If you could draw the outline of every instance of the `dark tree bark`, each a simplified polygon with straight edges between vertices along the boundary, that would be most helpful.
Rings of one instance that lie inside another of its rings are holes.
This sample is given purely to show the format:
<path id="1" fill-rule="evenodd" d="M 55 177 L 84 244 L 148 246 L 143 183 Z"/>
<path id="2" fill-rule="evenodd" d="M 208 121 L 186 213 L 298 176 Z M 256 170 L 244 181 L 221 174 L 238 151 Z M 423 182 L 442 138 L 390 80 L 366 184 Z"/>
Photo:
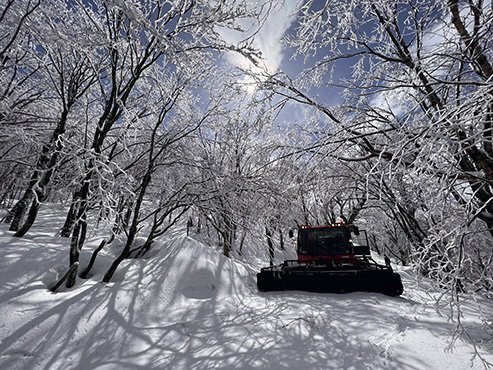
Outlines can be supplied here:
<path id="1" fill-rule="evenodd" d="M 72 197 L 72 201 L 63 226 L 61 230 L 60 236 L 69 238 L 71 234 L 75 223 L 76 217 L 78 211 L 78 207 L 79 203 L 78 204 L 79 195 L 78 193 L 74 193 Z"/>
<path id="2" fill-rule="evenodd" d="M 265 227 L 265 231 L 268 247 L 269 260 L 270 266 L 272 266 L 274 262 L 274 257 L 275 257 L 274 253 L 275 253 L 274 249 L 274 245 L 272 239 L 272 233 L 268 226 Z"/>
<path id="3" fill-rule="evenodd" d="M 90 261 L 88 265 L 80 275 L 80 277 L 84 279 L 89 277 L 89 275 L 93 267 L 97 257 L 99 253 L 106 245 L 111 244 L 115 237 L 115 233 L 114 235 L 113 233 L 109 239 L 104 239 L 96 249 L 92 253 Z"/>
<path id="4" fill-rule="evenodd" d="M 284 238 L 283 234 L 282 229 L 279 229 L 280 246 L 280 250 L 285 250 L 284 239 Z"/>
<path id="5" fill-rule="evenodd" d="M 17 231 L 20 223 L 21 223 L 26 211 L 27 205 L 31 200 L 33 196 L 31 188 L 25 191 L 22 197 L 14 206 L 9 212 L 8 216 L 6 217 L 5 222 L 10 222 L 9 231 Z"/>
<path id="6" fill-rule="evenodd" d="M 152 179 L 152 172 L 154 168 L 153 164 L 150 164 L 147 171 L 144 176 L 141 184 L 139 194 L 135 203 L 133 211 L 133 215 L 132 222 L 130 226 L 128 234 L 126 243 L 122 251 L 119 256 L 115 259 L 101 281 L 105 282 L 109 282 L 113 276 L 117 269 L 120 263 L 126 258 L 127 258 L 131 250 L 132 244 L 135 239 L 138 229 L 140 213 L 145 194 L 146 194 L 148 185 L 149 185 Z"/>

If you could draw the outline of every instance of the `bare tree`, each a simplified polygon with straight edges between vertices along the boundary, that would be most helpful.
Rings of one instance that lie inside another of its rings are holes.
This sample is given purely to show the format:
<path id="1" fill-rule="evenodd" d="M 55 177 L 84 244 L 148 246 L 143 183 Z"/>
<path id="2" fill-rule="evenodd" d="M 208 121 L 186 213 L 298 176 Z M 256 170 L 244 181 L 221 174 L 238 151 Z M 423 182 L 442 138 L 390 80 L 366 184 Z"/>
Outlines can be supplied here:
<path id="1" fill-rule="evenodd" d="M 97 80 L 99 62 L 97 55 L 91 54 L 84 50 L 80 44 L 69 42 L 63 38 L 56 39 L 63 31 L 63 25 L 73 33 L 73 23 L 70 17 L 75 17 L 79 24 L 83 24 L 81 14 L 74 14 L 68 13 L 64 19 L 65 25 L 60 22 L 50 27 L 57 27 L 50 30 L 57 35 L 50 34 L 47 29 L 39 30 L 39 46 L 45 50 L 45 54 L 38 57 L 48 60 L 40 73 L 44 73 L 47 80 L 51 81 L 50 90 L 54 91 L 60 107 L 54 122 L 55 127 L 48 141 L 42 147 L 26 190 L 22 197 L 10 212 L 12 218 L 10 230 L 17 231 L 14 236 L 23 236 L 30 228 L 35 220 L 40 206 L 47 199 L 47 190 L 61 155 L 64 144 L 64 136 L 72 109 L 77 102 Z M 30 209 L 28 215 L 23 224 L 19 226 L 26 209 Z"/>
<path id="2" fill-rule="evenodd" d="M 157 2 L 148 2 L 138 8 L 124 3 L 104 2 L 100 13 L 95 15 L 100 25 L 97 30 L 111 42 L 98 48 L 102 54 L 107 56 L 108 62 L 100 75 L 99 84 L 103 106 L 96 123 L 87 153 L 87 159 L 85 163 L 85 173 L 74 193 L 73 202 L 62 235 L 68 235 L 72 229 L 70 253 L 70 266 L 78 261 L 87 230 L 87 217 L 91 202 L 92 184 L 96 178 L 100 168 L 108 165 L 105 150 L 110 132 L 123 121 L 146 114 L 141 108 L 146 106 L 146 98 L 141 92 L 153 77 L 152 66 L 161 66 L 178 70 L 191 68 L 212 56 L 212 50 L 232 50 L 250 56 L 253 51 L 246 44 L 240 47 L 226 44 L 220 37 L 217 31 L 218 27 L 235 27 L 235 22 L 238 18 L 258 16 L 258 9 L 243 8 L 237 4 L 214 7 L 200 6 L 192 2 L 176 2 L 173 7 Z M 67 286 L 73 286 L 77 271 L 67 279 Z M 155 168 L 151 163 L 151 169 L 142 175 L 150 177 Z M 140 219 L 134 214 L 134 220 Z M 146 193 L 143 189 L 142 199 Z"/>
<path id="3" fill-rule="evenodd" d="M 103 282 L 109 282 L 121 262 L 132 254 L 140 257 L 146 253 L 156 237 L 163 234 L 191 205 L 186 189 L 188 185 L 186 181 L 180 186 L 160 191 L 161 197 L 156 194 L 156 198 L 161 198 L 157 205 L 144 207 L 145 198 L 152 197 L 149 191 L 157 172 L 163 172 L 165 166 L 167 170 L 175 163 L 185 162 L 185 158 L 180 158 L 173 149 L 178 143 L 194 133 L 209 116 L 213 114 L 215 108 L 211 107 L 199 118 L 193 117 L 194 109 L 187 104 L 183 104 L 182 101 L 188 102 L 194 98 L 186 91 L 190 80 L 198 81 L 200 76 L 204 76 L 206 72 L 196 67 L 191 75 L 184 79 L 178 78 L 173 87 L 167 86 L 155 86 L 159 93 L 159 97 L 155 104 L 155 114 L 149 117 L 155 121 L 149 124 L 149 136 L 145 142 L 144 151 L 137 156 L 137 160 L 141 160 L 145 163 L 140 174 L 132 209 L 132 214 L 125 244 L 120 254 L 114 261 L 103 278 Z M 146 242 L 142 245 L 135 247 L 133 244 L 141 224 L 152 217 L 153 221 Z M 181 209 L 178 216 L 163 229 L 161 227 L 166 219 L 172 212 Z M 180 103 L 185 106 L 178 109 Z M 148 209 L 146 213 L 144 208 Z"/>

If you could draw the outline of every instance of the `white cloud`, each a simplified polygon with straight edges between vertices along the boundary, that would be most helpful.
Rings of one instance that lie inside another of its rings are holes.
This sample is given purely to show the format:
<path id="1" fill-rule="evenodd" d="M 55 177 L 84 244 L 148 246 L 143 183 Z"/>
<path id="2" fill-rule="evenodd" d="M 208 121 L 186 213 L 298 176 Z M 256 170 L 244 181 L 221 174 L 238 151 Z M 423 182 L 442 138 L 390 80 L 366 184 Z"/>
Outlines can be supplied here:
<path id="1" fill-rule="evenodd" d="M 249 60 L 243 56 L 237 53 L 228 53 L 228 59 L 231 64 L 242 69 L 255 72 L 260 72 L 262 70 L 270 74 L 276 73 L 283 59 L 283 49 L 281 41 L 282 38 L 291 25 L 295 17 L 300 0 L 285 0 L 283 1 L 274 2 L 268 14 L 266 8 L 262 15 L 263 21 L 260 25 L 257 22 L 244 20 L 239 23 L 246 32 L 241 32 L 223 28 L 218 31 L 226 42 L 234 44 L 238 44 L 247 39 L 253 38 L 251 45 L 262 53 L 262 58 L 259 62 L 260 70 Z M 254 0 L 247 0 L 252 7 L 257 6 L 259 2 Z"/>

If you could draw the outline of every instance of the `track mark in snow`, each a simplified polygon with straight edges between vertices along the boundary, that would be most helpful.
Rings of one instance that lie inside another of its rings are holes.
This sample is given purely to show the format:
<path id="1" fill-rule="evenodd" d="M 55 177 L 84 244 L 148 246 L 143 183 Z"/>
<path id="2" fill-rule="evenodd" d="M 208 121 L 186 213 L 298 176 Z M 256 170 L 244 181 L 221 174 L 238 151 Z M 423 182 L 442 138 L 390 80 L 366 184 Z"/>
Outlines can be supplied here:
<path id="1" fill-rule="evenodd" d="M 18 350 L 14 350 L 10 352 L 2 354 L 0 354 L 0 357 L 8 357 L 12 356 L 21 357 L 34 357 L 38 356 L 34 353 L 20 349 Z"/>

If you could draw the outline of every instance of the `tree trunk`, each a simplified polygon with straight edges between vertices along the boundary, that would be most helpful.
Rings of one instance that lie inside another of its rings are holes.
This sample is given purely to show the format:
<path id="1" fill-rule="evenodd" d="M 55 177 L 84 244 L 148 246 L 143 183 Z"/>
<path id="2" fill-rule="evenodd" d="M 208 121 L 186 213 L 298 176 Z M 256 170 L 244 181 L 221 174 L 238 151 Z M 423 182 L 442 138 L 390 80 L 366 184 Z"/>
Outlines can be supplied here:
<path id="1" fill-rule="evenodd" d="M 124 253 L 122 253 L 115 259 L 108 270 L 104 276 L 102 280 L 102 282 L 106 283 L 110 282 L 110 281 L 117 269 L 120 263 L 124 260 L 125 256 Z"/>
<path id="2" fill-rule="evenodd" d="M 78 223 L 74 228 L 70 247 L 69 258 L 70 262 L 69 263 L 71 267 L 76 263 L 78 264 L 80 252 L 78 248 L 78 235 L 80 232 L 81 227 Z M 77 271 L 78 268 L 76 267 L 68 274 L 66 282 L 66 288 L 70 288 L 74 286 L 76 281 Z"/>
<path id="3" fill-rule="evenodd" d="M 79 260 L 81 249 L 85 240 L 87 229 L 87 200 L 89 193 L 89 181 L 85 181 L 81 193 L 80 204 L 78 208 L 77 218 L 74 229 L 72 235 L 70 247 L 69 257 L 70 261 L 70 265 L 72 265 L 76 262 L 79 262 Z M 75 283 L 77 275 L 77 267 L 74 272 L 68 277 L 66 286 L 70 289 Z M 90 173 L 85 177 L 90 176 Z"/>
<path id="4" fill-rule="evenodd" d="M 223 219 L 223 227 L 220 233 L 223 239 L 223 255 L 227 257 L 230 257 L 230 253 L 233 249 L 233 223 L 230 218 L 227 212 L 224 212 L 222 217 Z"/>
<path id="5" fill-rule="evenodd" d="M 25 192 L 23 196 L 14 206 L 9 213 L 7 217 L 5 222 L 10 222 L 9 231 L 17 231 L 26 211 L 28 204 L 31 200 L 33 196 L 30 189 Z"/>
<path id="6" fill-rule="evenodd" d="M 151 181 L 152 177 L 153 163 L 151 162 L 148 166 L 148 170 L 144 176 L 140 189 L 139 194 L 135 203 L 135 207 L 133 211 L 133 216 L 132 223 L 129 230 L 127 241 L 120 255 L 115 259 L 106 273 L 103 278 L 102 281 L 106 283 L 110 281 L 117 269 L 119 265 L 128 255 L 138 230 L 139 219 L 140 215 L 140 211 L 147 188 Z"/>
<path id="7" fill-rule="evenodd" d="M 131 249 L 131 247 L 137 233 L 137 228 L 138 222 L 132 222 L 128 235 L 127 241 L 122 251 L 118 257 L 114 260 L 110 267 L 105 274 L 102 280 L 102 282 L 106 283 L 110 282 L 110 281 L 117 269 L 119 265 L 128 255 Z"/>
<path id="8" fill-rule="evenodd" d="M 223 231 L 221 234 L 223 239 L 223 255 L 227 257 L 230 257 L 230 253 L 232 249 L 232 237 L 231 232 L 227 231 Z"/>
<path id="9" fill-rule="evenodd" d="M 269 260 L 270 266 L 273 266 L 274 260 L 274 245 L 272 239 L 272 232 L 266 225 L 265 230 L 267 241 L 268 246 Z"/>
<path id="10" fill-rule="evenodd" d="M 122 222 L 122 227 L 124 231 L 126 231 L 128 227 L 132 214 L 133 201 L 129 200 L 128 199 L 125 203 L 125 204 L 127 208 L 124 216 Z"/>
<path id="11" fill-rule="evenodd" d="M 69 210 L 67 214 L 65 222 L 62 228 L 60 233 L 61 237 L 70 237 L 71 234 L 75 223 L 77 213 L 79 208 L 78 205 L 79 205 L 78 201 L 79 199 L 78 192 L 75 192 L 73 196 L 72 202 Z"/>
<path id="12" fill-rule="evenodd" d="M 153 240 L 151 234 L 144 244 L 140 249 L 136 255 L 135 258 L 143 258 L 147 253 L 150 249 L 154 241 Z"/>
<path id="13" fill-rule="evenodd" d="M 124 198 L 125 197 L 121 196 L 118 201 L 115 218 L 112 230 L 113 234 L 117 235 L 121 233 L 122 229 L 123 218 L 122 214 L 124 209 Z"/>
<path id="14" fill-rule="evenodd" d="M 285 250 L 285 246 L 284 241 L 283 233 L 281 229 L 279 229 L 280 246 L 280 250 Z"/>
<path id="15" fill-rule="evenodd" d="M 62 146 L 60 141 L 61 137 L 65 131 L 69 110 L 73 103 L 69 103 L 62 112 L 57 125 L 48 143 L 43 145 L 40 155 L 36 163 L 34 172 L 32 173 L 28 187 L 25 192 L 23 197 L 19 202 L 21 204 L 12 221 L 9 230 L 14 231 L 19 231 L 13 236 L 23 236 L 30 228 L 36 219 L 40 205 L 46 198 L 47 188 L 51 180 L 54 169 L 59 158 L 59 152 Z M 30 201 L 33 201 L 26 221 L 19 230 L 19 226 Z M 35 189 L 36 197 L 33 197 L 33 189 Z"/>
<path id="16" fill-rule="evenodd" d="M 73 271 L 77 269 L 78 265 L 78 261 L 71 266 L 70 267 L 63 277 L 51 288 L 50 289 L 51 292 L 55 292 L 67 279 L 72 273 Z"/>
<path id="17" fill-rule="evenodd" d="M 40 204 L 41 200 L 38 201 L 38 199 L 34 199 L 29 210 L 28 215 L 24 223 L 23 224 L 17 231 L 14 235 L 16 237 L 23 237 L 29 230 L 33 224 L 36 219 L 41 203 Z"/>
<path id="18" fill-rule="evenodd" d="M 192 226 L 193 228 L 193 221 L 191 217 L 189 217 L 187 221 L 187 236 L 189 236 L 190 230 Z"/>
<path id="19" fill-rule="evenodd" d="M 247 231 L 243 230 L 242 236 L 240 240 L 239 250 L 239 254 L 240 256 L 242 255 L 242 251 L 243 249 L 244 243 L 246 236 L 246 232 Z"/>
<path id="20" fill-rule="evenodd" d="M 92 253 L 90 261 L 88 265 L 80 275 L 81 278 L 85 279 L 89 277 L 90 272 L 93 267 L 98 254 L 104 247 L 105 245 L 109 244 L 114 240 L 115 234 L 112 234 L 110 238 L 108 239 L 104 239 L 96 249 Z"/>

